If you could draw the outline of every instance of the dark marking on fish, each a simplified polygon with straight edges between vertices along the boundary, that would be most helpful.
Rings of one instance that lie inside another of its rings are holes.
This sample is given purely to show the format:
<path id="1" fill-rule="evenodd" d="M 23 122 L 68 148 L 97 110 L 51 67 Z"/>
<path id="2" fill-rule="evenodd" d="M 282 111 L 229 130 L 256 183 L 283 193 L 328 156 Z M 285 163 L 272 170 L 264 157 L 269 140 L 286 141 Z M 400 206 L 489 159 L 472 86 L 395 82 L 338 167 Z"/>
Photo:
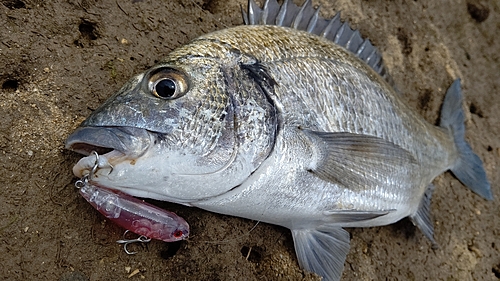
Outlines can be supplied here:
<path id="1" fill-rule="evenodd" d="M 276 81 L 270 75 L 267 70 L 261 63 L 257 62 L 256 63 L 250 64 L 241 64 L 241 68 L 247 70 L 250 76 L 251 77 L 263 88 L 268 88 L 272 89 L 275 85 L 277 85 Z"/>
<path id="2" fill-rule="evenodd" d="M 241 64 L 240 67 L 248 72 L 249 76 L 253 79 L 260 88 L 271 108 L 270 115 L 270 119 L 276 127 L 273 133 L 271 148 L 270 155 L 274 149 L 275 145 L 276 139 L 281 129 L 282 125 L 276 104 L 272 97 L 275 96 L 274 89 L 277 83 L 272 77 L 269 73 L 265 66 L 260 63 L 259 61 L 255 60 L 254 64 Z"/>

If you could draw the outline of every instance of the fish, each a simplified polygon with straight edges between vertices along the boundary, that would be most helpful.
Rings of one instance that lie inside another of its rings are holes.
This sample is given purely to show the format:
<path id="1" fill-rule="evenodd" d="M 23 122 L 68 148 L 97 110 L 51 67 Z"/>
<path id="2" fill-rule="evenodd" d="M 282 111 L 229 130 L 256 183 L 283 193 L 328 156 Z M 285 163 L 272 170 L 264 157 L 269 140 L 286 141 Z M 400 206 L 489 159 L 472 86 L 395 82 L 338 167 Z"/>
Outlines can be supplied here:
<path id="1" fill-rule="evenodd" d="M 452 82 L 444 97 L 439 126 L 430 124 L 404 102 L 404 95 L 397 90 L 378 50 L 337 15 L 331 19 L 322 18 L 309 0 L 299 7 L 290 1 L 267 0 L 262 8 L 251 0 L 243 16 L 245 24 L 205 34 L 174 50 L 150 69 L 135 76 L 91 114 L 67 139 L 66 148 L 85 155 L 72 169 L 77 178 L 88 174 L 95 163 L 90 151 L 96 151 L 103 160 L 90 183 L 135 196 L 172 202 L 220 213 L 283 226 L 291 230 L 299 266 L 328 280 L 340 280 L 351 239 L 344 227 L 367 227 L 389 225 L 408 216 L 432 244 L 436 244 L 430 210 L 434 178 L 449 170 L 466 186 L 483 198 L 493 201 L 493 194 L 481 160 L 466 141 L 460 77 Z"/>

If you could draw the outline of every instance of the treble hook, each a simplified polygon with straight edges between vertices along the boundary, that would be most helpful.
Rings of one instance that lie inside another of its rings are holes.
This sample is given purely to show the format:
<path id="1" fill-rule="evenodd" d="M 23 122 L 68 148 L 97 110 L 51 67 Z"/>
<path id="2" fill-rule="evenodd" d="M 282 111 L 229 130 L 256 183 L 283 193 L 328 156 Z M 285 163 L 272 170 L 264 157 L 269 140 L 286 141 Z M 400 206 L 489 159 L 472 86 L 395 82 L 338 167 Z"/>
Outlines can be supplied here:
<path id="1" fill-rule="evenodd" d="M 91 170 L 89 174 L 89 179 L 90 181 L 93 177 L 98 168 L 99 164 L 99 156 L 97 152 L 96 151 L 92 151 L 91 154 L 94 154 L 96 158 L 95 161 L 94 165 Z"/>
<path id="2" fill-rule="evenodd" d="M 128 230 L 126 230 L 123 235 L 123 237 L 124 239 L 115 241 L 120 244 L 124 244 L 124 250 L 127 254 L 132 255 L 138 253 L 136 252 L 132 252 L 128 251 L 127 246 L 132 243 L 138 243 L 136 242 L 143 243 L 147 243 L 151 241 L 151 238 L 145 237 L 147 236 L 142 235 L 135 239 L 125 239 L 125 237 L 128 232 L 131 232 Z"/>
<path id="3" fill-rule="evenodd" d="M 91 170 L 90 173 L 86 174 L 79 180 L 75 182 L 75 187 L 78 189 L 82 188 L 88 184 L 89 180 L 91 180 L 93 177 L 98 168 L 99 160 L 99 156 L 96 151 L 92 151 L 91 154 L 94 154 L 96 158 L 95 161 L 94 165 Z"/>

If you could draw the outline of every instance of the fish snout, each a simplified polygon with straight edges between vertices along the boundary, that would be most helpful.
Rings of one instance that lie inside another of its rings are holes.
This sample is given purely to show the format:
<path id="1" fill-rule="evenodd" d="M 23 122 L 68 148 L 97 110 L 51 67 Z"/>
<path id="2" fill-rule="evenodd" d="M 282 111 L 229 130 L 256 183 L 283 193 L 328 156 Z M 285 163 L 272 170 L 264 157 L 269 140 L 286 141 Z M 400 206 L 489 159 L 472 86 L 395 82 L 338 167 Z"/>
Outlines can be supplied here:
<path id="1" fill-rule="evenodd" d="M 77 177 L 81 177 L 89 172 L 95 164 L 96 160 L 95 156 L 90 154 L 94 151 L 99 155 L 99 168 L 106 168 L 112 170 L 113 163 L 124 160 L 133 160 L 143 155 L 147 150 L 151 143 L 151 137 L 149 132 L 144 129 L 132 127 L 80 127 L 74 133 L 70 135 L 66 141 L 65 148 L 76 152 L 85 155 L 73 168 L 73 172 Z"/>

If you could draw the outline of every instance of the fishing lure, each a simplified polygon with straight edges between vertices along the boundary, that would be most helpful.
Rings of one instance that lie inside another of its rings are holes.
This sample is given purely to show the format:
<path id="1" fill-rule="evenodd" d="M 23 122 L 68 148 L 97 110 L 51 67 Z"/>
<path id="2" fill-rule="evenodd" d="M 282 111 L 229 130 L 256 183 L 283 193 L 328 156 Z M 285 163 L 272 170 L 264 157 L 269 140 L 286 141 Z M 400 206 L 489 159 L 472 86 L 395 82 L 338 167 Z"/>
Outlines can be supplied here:
<path id="1" fill-rule="evenodd" d="M 74 184 L 79 189 L 79 193 L 97 210 L 107 218 L 122 227 L 141 236 L 140 238 L 129 240 L 120 240 L 116 242 L 125 244 L 125 251 L 129 254 L 133 254 L 126 249 L 127 244 L 135 242 L 147 242 L 151 239 L 156 239 L 168 242 L 173 242 L 183 240 L 187 238 L 189 234 L 189 225 L 185 220 L 174 213 L 165 210 L 150 204 L 119 191 L 109 189 L 91 184 L 90 180 L 98 167 L 99 158 L 97 153 L 93 152 L 96 157 L 95 165 L 90 172 Z"/>

